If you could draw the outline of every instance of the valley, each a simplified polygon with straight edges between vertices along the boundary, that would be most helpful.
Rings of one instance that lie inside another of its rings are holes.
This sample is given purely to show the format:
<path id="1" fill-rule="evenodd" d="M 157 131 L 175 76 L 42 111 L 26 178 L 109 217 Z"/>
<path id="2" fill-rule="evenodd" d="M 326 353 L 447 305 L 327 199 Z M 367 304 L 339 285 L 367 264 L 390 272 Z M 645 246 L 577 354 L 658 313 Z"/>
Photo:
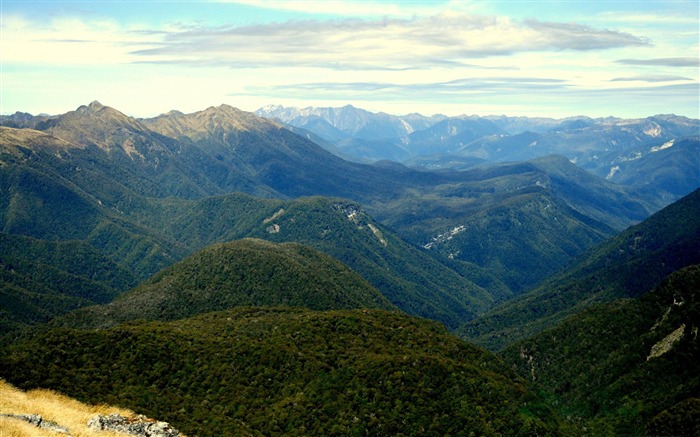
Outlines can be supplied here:
<path id="1" fill-rule="evenodd" d="M 673 434 L 699 424 L 700 372 L 698 354 L 697 267 L 700 263 L 700 121 L 668 114 L 639 119 L 392 115 L 353 108 L 295 108 L 269 105 L 252 114 L 224 104 L 188 114 L 176 111 L 140 120 L 96 101 L 54 116 L 19 113 L 0 117 L 0 378 L 22 389 L 48 388 L 89 403 L 108 403 L 169 422 L 188 435 L 365 435 L 457 435 L 468 429 L 476 435 L 544 435 Z M 650 358 L 652 347 L 667 338 L 664 352 Z"/>

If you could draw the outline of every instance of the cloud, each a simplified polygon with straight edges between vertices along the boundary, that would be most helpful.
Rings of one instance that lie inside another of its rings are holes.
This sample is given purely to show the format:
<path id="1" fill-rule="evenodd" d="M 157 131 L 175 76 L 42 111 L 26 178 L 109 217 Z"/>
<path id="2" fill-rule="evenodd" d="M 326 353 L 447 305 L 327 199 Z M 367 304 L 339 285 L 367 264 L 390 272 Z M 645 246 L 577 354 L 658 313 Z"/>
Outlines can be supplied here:
<path id="1" fill-rule="evenodd" d="M 142 62 L 214 65 L 228 65 L 232 67 L 319 67 L 339 70 L 356 69 L 398 70 L 453 66 L 463 67 L 473 65 L 470 61 L 527 52 L 568 50 L 585 51 L 648 45 L 646 39 L 625 33 L 575 24 L 541 22 L 534 20 L 519 22 L 502 17 L 478 16 L 455 12 L 447 12 L 432 16 L 407 19 L 387 18 L 371 20 L 352 18 L 333 20 L 296 20 L 284 22 L 230 27 L 204 27 L 170 32 L 163 37 L 162 43 L 143 49 L 130 52 Z"/>
<path id="2" fill-rule="evenodd" d="M 650 82 L 650 83 L 661 82 L 684 81 L 693 80 L 690 78 L 678 76 L 664 75 L 640 75 L 642 76 L 623 77 L 611 79 L 611 83 L 612 82 L 637 81 Z"/>
<path id="3" fill-rule="evenodd" d="M 532 95 L 532 93 L 553 92 L 560 92 L 572 87 L 567 81 L 553 78 L 525 77 L 516 78 L 510 77 L 475 77 L 439 82 L 408 83 L 404 84 L 385 82 L 329 82 L 286 83 L 278 85 L 260 86 L 251 86 L 246 88 L 248 92 L 254 95 L 261 94 L 283 98 L 305 98 L 335 100 L 351 99 L 370 100 L 380 99 L 385 100 L 410 99 L 425 100 L 458 100 L 472 96 L 497 94 L 502 95 Z M 233 93 L 230 95 L 238 95 L 241 93 Z"/>
<path id="4" fill-rule="evenodd" d="M 639 59 L 622 59 L 615 61 L 618 63 L 628 65 L 651 66 L 685 67 L 700 67 L 700 58 L 694 57 L 676 57 L 674 58 Z"/>
<path id="5" fill-rule="evenodd" d="M 562 49 L 579 50 L 594 50 L 635 46 L 646 46 L 651 44 L 647 39 L 622 32 L 604 29 L 595 29 L 589 26 L 573 23 L 565 23 L 543 22 L 533 19 L 525 20 L 524 24 L 534 30 L 544 41 L 546 45 Z"/>

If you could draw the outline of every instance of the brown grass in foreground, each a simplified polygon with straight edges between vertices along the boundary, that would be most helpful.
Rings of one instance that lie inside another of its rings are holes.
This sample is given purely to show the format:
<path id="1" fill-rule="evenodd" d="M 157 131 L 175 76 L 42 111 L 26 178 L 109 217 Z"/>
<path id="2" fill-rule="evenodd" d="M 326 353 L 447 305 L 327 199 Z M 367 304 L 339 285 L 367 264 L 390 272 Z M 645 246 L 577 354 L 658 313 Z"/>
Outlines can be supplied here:
<path id="1" fill-rule="evenodd" d="M 134 413 L 129 410 L 104 405 L 90 406 L 50 390 L 38 389 L 25 392 L 16 388 L 0 378 L 0 414 L 38 414 L 45 420 L 52 421 L 69 430 L 71 437 L 124 437 L 124 434 L 102 431 L 92 431 L 87 426 L 88 420 L 97 414 L 104 415 L 116 413 L 126 416 L 130 416 Z M 64 434 L 39 428 L 21 420 L 14 418 L 0 417 L 0 437 L 25 437 L 66 436 Z"/>

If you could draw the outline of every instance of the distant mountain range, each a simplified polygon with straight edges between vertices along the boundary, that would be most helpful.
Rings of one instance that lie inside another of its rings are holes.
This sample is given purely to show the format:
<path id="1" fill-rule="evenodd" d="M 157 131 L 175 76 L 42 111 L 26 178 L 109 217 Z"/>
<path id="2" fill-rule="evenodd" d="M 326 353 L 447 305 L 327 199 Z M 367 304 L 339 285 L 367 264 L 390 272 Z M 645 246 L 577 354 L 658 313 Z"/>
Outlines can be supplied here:
<path id="1" fill-rule="evenodd" d="M 649 173 L 665 176 L 632 182 L 632 185 L 660 191 L 666 202 L 689 192 L 684 181 L 695 187 L 700 186 L 700 158 L 698 153 L 681 152 L 685 157 L 686 163 L 677 163 L 681 171 L 667 169 L 666 159 L 652 155 L 676 144 L 684 148 L 697 146 L 700 141 L 700 121 L 673 115 L 658 115 L 642 119 L 635 119 L 574 117 L 563 119 L 493 116 L 466 116 L 450 117 L 439 115 L 428 117 L 415 114 L 396 116 L 380 113 L 376 114 L 350 106 L 339 108 L 287 108 L 280 106 L 267 106 L 255 112 L 260 116 L 277 120 L 290 126 L 307 130 L 322 139 L 328 149 L 350 159 L 372 161 L 385 159 L 398 161 L 420 168 L 468 168 L 480 163 L 476 159 L 492 162 L 521 161 L 553 154 L 561 154 L 584 169 L 610 180 L 631 182 L 639 174 L 634 168 L 643 164 Z M 365 135 L 366 126 L 371 126 L 370 134 Z"/>

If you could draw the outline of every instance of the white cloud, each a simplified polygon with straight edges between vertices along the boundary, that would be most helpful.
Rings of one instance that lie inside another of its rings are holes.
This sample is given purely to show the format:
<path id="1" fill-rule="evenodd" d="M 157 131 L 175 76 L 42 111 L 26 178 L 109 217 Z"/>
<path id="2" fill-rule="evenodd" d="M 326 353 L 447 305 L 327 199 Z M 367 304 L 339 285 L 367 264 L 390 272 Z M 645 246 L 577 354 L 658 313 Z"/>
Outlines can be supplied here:
<path id="1" fill-rule="evenodd" d="M 63 18 L 54 20 L 46 27 L 37 27 L 35 23 L 17 16 L 4 16 L 2 22 L 2 60 L 4 64 L 75 65 L 112 65 L 132 62 L 135 58 L 129 52 L 135 49 L 151 47 L 154 42 L 159 42 L 157 38 L 142 35 L 124 28 L 111 21 L 88 21 L 72 18 Z"/>
<path id="2" fill-rule="evenodd" d="M 512 53 L 563 50 L 582 51 L 648 45 L 644 38 L 625 33 L 570 23 L 553 23 L 530 20 L 520 23 L 501 17 L 476 16 L 453 12 L 421 18 L 368 20 L 353 19 L 292 21 L 239 27 L 202 28 L 169 33 L 160 45 L 132 52 L 144 62 L 177 63 L 196 65 L 229 65 L 234 67 L 311 66 L 334 69 L 386 69 L 429 68 L 453 65 L 462 66 L 477 59 L 508 55 Z"/>

